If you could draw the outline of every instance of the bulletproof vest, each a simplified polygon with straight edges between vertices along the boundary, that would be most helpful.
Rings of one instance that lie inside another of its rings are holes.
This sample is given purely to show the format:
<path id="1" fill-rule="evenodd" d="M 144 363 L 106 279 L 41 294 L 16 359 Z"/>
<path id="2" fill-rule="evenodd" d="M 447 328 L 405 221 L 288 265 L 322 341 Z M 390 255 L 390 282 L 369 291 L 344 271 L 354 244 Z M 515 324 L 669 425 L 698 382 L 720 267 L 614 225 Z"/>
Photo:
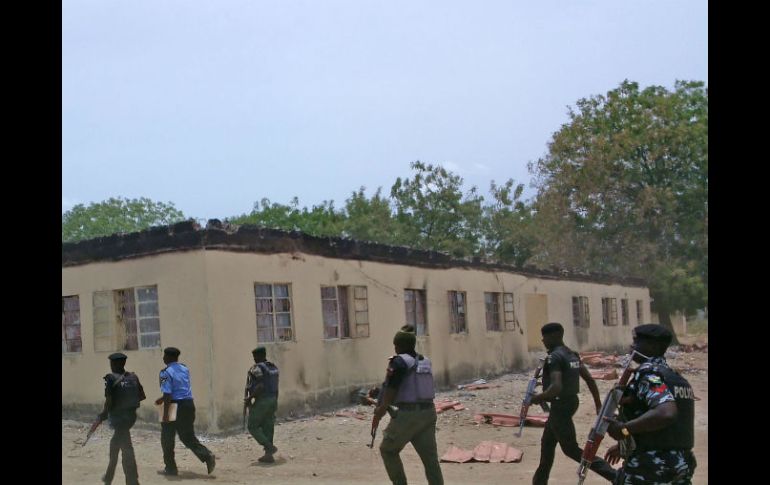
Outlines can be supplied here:
<path id="1" fill-rule="evenodd" d="M 693 448 L 694 444 L 694 393 L 688 381 L 679 374 L 666 366 L 656 365 L 650 370 L 658 375 L 674 397 L 677 407 L 677 418 L 674 424 L 663 429 L 652 432 L 635 434 L 634 438 L 640 451 L 651 450 L 689 450 Z M 633 399 L 630 404 L 625 406 L 624 414 L 630 414 L 629 418 L 634 418 L 649 410 L 646 403 Z"/>
<path id="2" fill-rule="evenodd" d="M 395 398 L 395 403 L 407 403 L 428 402 L 432 401 L 435 396 L 434 383 L 433 379 L 431 362 L 428 358 L 418 354 L 417 359 L 408 354 L 399 354 L 407 366 L 407 373 L 399 386 L 397 394 Z"/>
<path id="3" fill-rule="evenodd" d="M 560 365 L 550 364 L 546 361 L 543 371 L 543 390 L 547 389 L 551 384 L 550 371 L 561 371 L 562 375 L 562 389 L 557 397 L 565 397 L 577 395 L 579 392 L 580 360 L 578 354 L 571 350 L 565 346 L 560 346 L 553 350 L 550 355 L 558 355 L 567 364 L 562 366 Z"/>
<path id="4" fill-rule="evenodd" d="M 111 412 L 133 409 L 138 408 L 140 404 L 139 381 L 135 373 L 130 372 L 126 372 L 124 376 L 117 385 L 112 386 L 111 391 L 112 401 Z"/>
<path id="5" fill-rule="evenodd" d="M 266 361 L 257 364 L 262 371 L 263 375 L 264 391 L 264 396 L 273 396 L 277 398 L 278 394 L 279 380 L 279 370 L 273 363 Z"/>

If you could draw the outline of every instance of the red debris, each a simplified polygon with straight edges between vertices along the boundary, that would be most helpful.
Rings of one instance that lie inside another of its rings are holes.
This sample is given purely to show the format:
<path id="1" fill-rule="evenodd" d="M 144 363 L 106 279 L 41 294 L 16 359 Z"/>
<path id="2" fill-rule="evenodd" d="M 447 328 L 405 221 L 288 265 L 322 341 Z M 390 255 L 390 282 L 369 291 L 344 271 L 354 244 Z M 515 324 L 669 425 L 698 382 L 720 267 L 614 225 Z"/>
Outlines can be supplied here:
<path id="1" fill-rule="evenodd" d="M 363 414 L 355 412 L 344 411 L 334 412 L 334 416 L 341 417 L 349 417 L 361 420 L 365 420 L 368 418 Z"/>
<path id="2" fill-rule="evenodd" d="M 481 413 L 474 416 L 474 421 L 479 424 L 491 424 L 495 426 L 499 426 L 512 427 L 519 426 L 520 420 L 518 415 L 501 414 L 491 413 Z M 548 418 L 548 414 L 529 414 L 525 420 L 525 424 L 535 427 L 544 427 Z"/>
<path id="3" fill-rule="evenodd" d="M 615 365 L 618 361 L 618 357 L 610 355 L 602 357 L 600 356 L 592 356 L 582 359 L 583 364 L 589 365 L 595 367 L 606 367 Z"/>
<path id="4" fill-rule="evenodd" d="M 497 388 L 502 387 L 502 386 L 498 384 L 494 385 L 490 384 L 479 384 L 475 385 L 470 385 L 463 387 L 463 390 L 476 390 L 493 388 Z"/>
<path id="5" fill-rule="evenodd" d="M 458 401 L 434 401 L 434 405 L 436 409 L 437 414 L 450 409 L 459 410 L 464 409 L 464 406 Z M 459 405 L 459 409 L 458 408 Z"/>
<path id="6" fill-rule="evenodd" d="M 590 370 L 590 375 L 596 380 L 617 380 L 619 377 L 615 369 L 603 370 L 598 369 L 596 370 Z"/>
<path id="7" fill-rule="evenodd" d="M 520 462 L 523 455 L 522 451 L 505 443 L 489 441 L 483 441 L 472 451 L 468 451 L 455 446 L 450 446 L 449 450 L 441 457 L 441 462 L 447 462 L 464 463 L 473 461 L 477 462 L 506 463 Z"/>

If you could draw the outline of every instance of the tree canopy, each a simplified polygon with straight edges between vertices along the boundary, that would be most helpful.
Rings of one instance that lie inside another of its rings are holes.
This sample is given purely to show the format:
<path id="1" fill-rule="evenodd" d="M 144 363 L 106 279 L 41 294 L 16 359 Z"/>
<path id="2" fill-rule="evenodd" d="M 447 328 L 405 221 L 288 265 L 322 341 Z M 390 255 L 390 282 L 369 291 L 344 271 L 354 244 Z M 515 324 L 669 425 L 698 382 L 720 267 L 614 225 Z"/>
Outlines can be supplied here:
<path id="1" fill-rule="evenodd" d="M 637 83 L 626 81 L 607 94 L 581 99 L 569 113 L 570 121 L 554 134 L 546 155 L 530 166 L 538 192 L 534 202 L 535 218 L 540 236 L 533 258 L 535 263 L 643 276 L 648 279 L 657 309 L 664 319 L 672 309 L 699 308 L 707 304 L 708 273 L 708 92 L 702 82 L 676 82 L 673 92 L 656 85 L 641 90 Z"/>
<path id="2" fill-rule="evenodd" d="M 155 202 L 147 198 L 127 199 L 119 197 L 87 205 L 79 204 L 62 214 L 62 242 L 72 242 L 119 233 L 125 233 L 143 230 L 151 227 L 171 224 L 185 220 L 184 214 L 171 203 Z"/>

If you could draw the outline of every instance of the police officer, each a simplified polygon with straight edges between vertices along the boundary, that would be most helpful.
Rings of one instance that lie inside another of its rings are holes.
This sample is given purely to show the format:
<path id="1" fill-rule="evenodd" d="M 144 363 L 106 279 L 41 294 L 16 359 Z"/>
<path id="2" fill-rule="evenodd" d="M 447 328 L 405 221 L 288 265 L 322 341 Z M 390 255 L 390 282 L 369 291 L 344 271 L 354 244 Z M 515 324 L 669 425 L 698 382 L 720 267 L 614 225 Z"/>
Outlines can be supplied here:
<path id="1" fill-rule="evenodd" d="M 158 405 L 163 404 L 163 419 L 161 425 L 161 442 L 165 467 L 162 474 L 169 475 L 178 475 L 174 452 L 175 442 L 175 435 L 178 433 L 180 439 L 185 446 L 192 451 L 201 462 L 205 462 L 209 475 L 215 468 L 215 455 L 197 440 L 194 432 L 195 410 L 191 388 L 189 370 L 185 365 L 178 362 L 180 350 L 173 347 L 164 348 L 163 362 L 168 366 L 160 372 L 160 388 L 163 395 L 154 402 Z M 169 421 L 169 407 L 170 403 L 177 403 L 176 421 Z"/>
<path id="2" fill-rule="evenodd" d="M 114 353 L 108 356 L 112 373 L 104 375 L 105 387 L 105 401 L 103 410 L 98 417 L 101 422 L 109 418 L 110 427 L 114 428 L 114 433 L 110 442 L 109 461 L 106 472 L 102 479 L 105 484 L 111 484 L 117 467 L 118 455 L 122 450 L 122 465 L 127 485 L 138 485 L 138 472 L 130 434 L 130 430 L 136 420 L 136 409 L 140 406 L 140 401 L 146 398 L 144 391 L 136 374 L 125 370 L 127 356 L 122 353 Z"/>
<path id="3" fill-rule="evenodd" d="M 248 428 L 250 433 L 259 444 L 263 446 L 265 454 L 257 460 L 264 463 L 271 463 L 275 461 L 273 455 L 277 450 L 273 443 L 275 419 L 275 414 L 277 407 L 279 376 L 279 370 L 275 364 L 266 360 L 266 347 L 260 346 L 252 351 L 255 365 L 250 368 L 247 375 L 245 394 L 245 405 L 249 407 L 249 415 Z"/>
<path id="4" fill-rule="evenodd" d="M 634 359 L 641 363 L 632 376 L 621 400 L 620 420 L 609 419 L 608 434 L 623 443 L 627 452 L 621 454 L 621 444 L 613 445 L 604 456 L 613 465 L 622 457 L 626 459 L 615 484 L 628 484 L 658 483 L 662 484 L 689 485 L 696 466 L 696 461 L 692 451 L 694 443 L 694 393 L 687 380 L 667 365 L 664 355 L 673 338 L 671 332 L 662 326 L 654 324 L 645 324 L 635 328 L 632 348 L 643 355 L 634 354 Z"/>
<path id="5" fill-rule="evenodd" d="M 411 442 L 415 450 L 422 460 L 429 485 L 443 485 L 443 478 L 439 463 L 435 434 L 437 417 L 433 400 L 435 393 L 430 359 L 415 352 L 416 338 L 414 327 L 407 325 L 396 333 L 393 342 L 397 355 L 390 358 L 385 381 L 383 387 L 382 400 L 374 411 L 373 428 L 377 425 L 392 403 L 399 409 L 383 433 L 383 439 L 379 449 L 389 478 L 394 485 L 407 485 L 407 480 L 399 454 L 406 444 Z"/>
<path id="6" fill-rule="evenodd" d="M 589 371 L 581 362 L 578 354 L 566 346 L 563 341 L 564 329 L 561 324 L 553 322 L 541 327 L 542 341 L 549 352 L 543 370 L 543 392 L 532 396 L 532 404 L 540 404 L 545 401 L 551 402 L 551 410 L 541 440 L 541 449 L 540 462 L 532 481 L 533 485 L 547 484 L 555 456 L 555 449 L 558 442 L 565 455 L 578 462 L 581 460 L 582 451 L 577 442 L 575 428 L 572 418 L 579 406 L 579 377 L 584 379 L 592 395 L 598 416 L 602 405 L 597 386 Z M 611 482 L 618 473 L 604 460 L 596 458 L 589 468 Z"/>

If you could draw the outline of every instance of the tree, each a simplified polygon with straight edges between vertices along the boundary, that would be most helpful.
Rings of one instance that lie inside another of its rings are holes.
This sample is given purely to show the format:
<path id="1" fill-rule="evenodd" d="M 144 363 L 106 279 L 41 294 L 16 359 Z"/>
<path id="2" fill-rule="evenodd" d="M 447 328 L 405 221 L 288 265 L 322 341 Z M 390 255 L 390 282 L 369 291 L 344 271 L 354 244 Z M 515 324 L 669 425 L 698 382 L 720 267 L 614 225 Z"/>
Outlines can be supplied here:
<path id="1" fill-rule="evenodd" d="M 358 191 L 352 193 L 350 198 L 346 199 L 345 212 L 347 217 L 344 224 L 344 234 L 348 237 L 362 241 L 370 241 L 394 245 L 401 245 L 406 238 L 404 234 L 405 230 L 394 217 L 390 201 L 381 195 L 380 187 L 370 199 L 365 196 L 365 188 L 361 187 Z"/>
<path id="2" fill-rule="evenodd" d="M 62 214 L 62 242 L 73 242 L 120 233 L 126 233 L 140 231 L 155 226 L 168 225 L 185 220 L 184 214 L 171 203 L 155 202 L 148 198 L 128 199 L 117 197 L 96 203 L 92 203 L 87 206 L 79 204 Z"/>
<path id="3" fill-rule="evenodd" d="M 345 218 L 344 211 L 336 211 L 333 201 L 326 201 L 309 209 L 307 207 L 299 208 L 299 199 L 295 196 L 288 205 L 273 203 L 265 197 L 255 204 L 251 213 L 228 218 L 229 222 L 236 224 L 252 224 L 291 231 L 295 230 L 318 236 L 339 236 L 343 230 Z"/>
<path id="4" fill-rule="evenodd" d="M 476 188 L 472 187 L 465 196 L 462 191 L 462 178 L 437 165 L 426 164 L 416 161 L 410 165 L 417 172 L 412 179 L 407 178 L 403 180 L 399 177 L 391 188 L 391 195 L 396 211 L 396 218 L 403 230 L 403 244 L 413 247 L 447 252 L 456 257 L 470 256 L 479 252 L 482 234 L 483 198 L 476 193 Z"/>
<path id="5" fill-rule="evenodd" d="M 657 85 L 640 90 L 637 83 L 625 81 L 605 96 L 595 96 L 577 101 L 577 109 L 569 111 L 570 121 L 554 134 L 545 157 L 530 165 L 538 191 L 535 207 L 539 244 L 532 262 L 614 273 L 634 274 L 648 278 L 652 295 L 664 325 L 669 321 L 670 303 L 674 302 L 682 308 L 700 307 L 706 304 L 707 289 L 708 207 L 708 93 L 702 82 L 676 82 L 673 92 Z"/>
<path id="6" fill-rule="evenodd" d="M 487 258 L 521 267 L 532 257 L 537 241 L 533 226 L 532 205 L 520 199 L 525 185 L 519 183 L 514 189 L 514 181 L 510 179 L 500 187 L 493 180 L 490 185 L 490 192 L 494 203 L 484 206 L 484 254 Z"/>

